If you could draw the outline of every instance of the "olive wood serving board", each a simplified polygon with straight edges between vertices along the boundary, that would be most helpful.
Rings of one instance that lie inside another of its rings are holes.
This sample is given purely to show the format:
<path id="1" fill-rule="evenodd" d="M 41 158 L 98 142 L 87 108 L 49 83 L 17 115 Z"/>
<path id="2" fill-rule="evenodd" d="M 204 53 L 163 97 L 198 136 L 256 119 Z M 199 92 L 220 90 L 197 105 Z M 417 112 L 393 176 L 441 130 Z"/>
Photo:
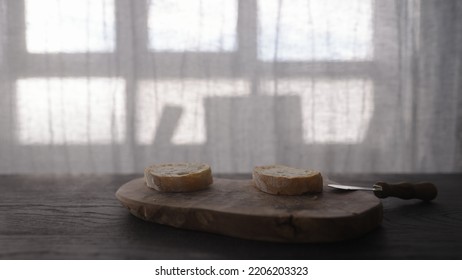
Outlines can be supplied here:
<path id="1" fill-rule="evenodd" d="M 252 180 L 237 180 L 214 178 L 214 182 L 208 189 L 187 193 L 164 193 L 148 188 L 145 184 L 143 178 L 138 178 L 126 183 L 116 192 L 116 196 L 123 205 L 135 216 L 144 220 L 178 228 L 202 231 L 235 237 L 258 240 L 285 242 L 332 242 L 359 237 L 379 226 L 382 220 L 382 203 L 371 192 L 351 191 L 340 191 L 325 187 L 323 193 L 294 196 L 278 196 L 265 193 L 255 188 Z"/>

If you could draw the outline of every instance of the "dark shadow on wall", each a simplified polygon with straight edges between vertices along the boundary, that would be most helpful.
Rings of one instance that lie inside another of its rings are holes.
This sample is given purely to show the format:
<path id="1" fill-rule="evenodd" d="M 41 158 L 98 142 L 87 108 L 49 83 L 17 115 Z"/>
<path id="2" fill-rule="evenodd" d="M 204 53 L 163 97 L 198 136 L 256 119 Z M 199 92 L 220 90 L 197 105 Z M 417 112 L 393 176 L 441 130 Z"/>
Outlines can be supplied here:
<path id="1" fill-rule="evenodd" d="M 200 145 L 196 144 L 179 145 L 173 144 L 172 137 L 181 117 L 182 107 L 166 106 L 163 111 L 157 131 L 152 146 L 145 147 L 145 162 L 140 162 L 136 168 L 140 169 L 153 162 L 202 161 L 209 163 L 217 170 L 224 173 L 229 172 L 249 173 L 255 165 L 275 163 L 321 170 L 331 172 L 359 172 L 373 167 L 368 159 L 374 154 L 373 145 L 362 143 L 347 144 L 343 143 L 305 143 L 303 139 L 302 112 L 301 100 L 299 96 L 253 96 L 239 97 L 210 97 L 204 99 L 206 136 L 206 142 Z"/>
<path id="2" fill-rule="evenodd" d="M 217 169 L 223 172 L 250 172 L 254 165 L 279 163 L 297 165 L 301 164 L 303 156 L 300 152 L 303 148 L 302 125 L 302 118 L 300 102 L 300 96 L 246 96 L 244 97 L 215 97 L 205 98 L 204 105 L 205 109 L 206 143 L 202 145 L 176 145 L 172 143 L 172 137 L 181 117 L 182 108 L 174 106 L 166 106 L 163 110 L 151 150 L 151 158 L 173 161 L 179 161 L 189 159 L 203 160 L 208 162 Z"/>

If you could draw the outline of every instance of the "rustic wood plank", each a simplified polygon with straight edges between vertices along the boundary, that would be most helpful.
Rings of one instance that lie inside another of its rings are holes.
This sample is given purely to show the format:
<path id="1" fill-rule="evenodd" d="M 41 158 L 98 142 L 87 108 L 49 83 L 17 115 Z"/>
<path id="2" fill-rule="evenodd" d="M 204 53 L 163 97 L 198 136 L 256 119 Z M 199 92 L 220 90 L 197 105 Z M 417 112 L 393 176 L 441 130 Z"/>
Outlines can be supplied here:
<path id="1" fill-rule="evenodd" d="M 0 176 L 0 259 L 281 259 L 462 259 L 462 204 L 459 200 L 462 196 L 462 174 L 406 175 L 380 175 L 376 174 L 354 175 L 330 175 L 338 182 L 366 186 L 376 181 L 433 181 L 439 188 L 439 194 L 434 202 L 406 201 L 392 198 L 383 200 L 384 216 L 382 226 L 361 238 L 340 242 L 324 244 L 287 244 L 247 240 L 188 230 L 182 230 L 143 221 L 132 216 L 117 200 L 114 194 L 120 186 L 141 174 L 128 175 L 44 176 L 30 175 Z M 238 177 L 249 179 L 248 175 Z"/>
<path id="2" fill-rule="evenodd" d="M 156 191 L 146 187 L 143 178 L 138 178 L 125 184 L 117 191 L 116 196 L 129 210 L 132 214 L 144 220 L 186 229 L 192 229 L 248 239 L 284 242 L 333 242 L 358 237 L 378 227 L 382 220 L 382 206 L 380 200 L 369 192 L 362 192 L 340 191 L 327 188 L 321 193 L 292 196 L 282 195 L 273 195 L 262 192 L 255 187 L 252 180 L 236 180 L 215 178 L 213 184 L 206 189 L 194 192 L 182 193 L 169 193 Z"/>

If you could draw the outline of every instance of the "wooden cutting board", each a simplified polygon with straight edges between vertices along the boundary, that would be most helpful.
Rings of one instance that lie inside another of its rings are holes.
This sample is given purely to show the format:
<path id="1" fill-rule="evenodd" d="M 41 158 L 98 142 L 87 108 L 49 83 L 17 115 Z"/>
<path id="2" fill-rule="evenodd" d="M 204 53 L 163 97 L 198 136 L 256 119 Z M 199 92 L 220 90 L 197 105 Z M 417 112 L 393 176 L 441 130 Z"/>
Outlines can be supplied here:
<path id="1" fill-rule="evenodd" d="M 202 231 L 249 239 L 284 242 L 331 242 L 359 237 L 379 226 L 382 220 L 382 203 L 371 192 L 351 191 L 340 191 L 325 187 L 323 193 L 297 196 L 277 196 L 264 193 L 255 188 L 252 180 L 237 180 L 214 178 L 214 182 L 209 189 L 188 193 L 163 193 L 146 187 L 143 178 L 138 178 L 125 184 L 116 192 L 116 196 L 120 201 L 133 215 L 144 220 L 179 228 Z"/>

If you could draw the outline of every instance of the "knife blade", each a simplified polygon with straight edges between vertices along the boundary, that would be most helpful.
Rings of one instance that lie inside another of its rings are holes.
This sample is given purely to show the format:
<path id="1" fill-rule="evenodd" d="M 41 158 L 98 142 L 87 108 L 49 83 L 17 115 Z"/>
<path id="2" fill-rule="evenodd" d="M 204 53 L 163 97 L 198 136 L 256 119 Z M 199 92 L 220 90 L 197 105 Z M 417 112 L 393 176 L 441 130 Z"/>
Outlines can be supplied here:
<path id="1" fill-rule="evenodd" d="M 377 182 L 371 187 L 353 186 L 349 185 L 333 184 L 328 184 L 328 186 L 333 188 L 345 190 L 354 190 L 373 191 L 374 195 L 380 198 L 395 197 L 403 199 L 420 199 L 425 201 L 429 201 L 435 199 L 438 192 L 436 187 L 433 183 L 425 182 L 415 183 L 405 182 L 390 184 L 392 183 L 381 182 Z"/>

